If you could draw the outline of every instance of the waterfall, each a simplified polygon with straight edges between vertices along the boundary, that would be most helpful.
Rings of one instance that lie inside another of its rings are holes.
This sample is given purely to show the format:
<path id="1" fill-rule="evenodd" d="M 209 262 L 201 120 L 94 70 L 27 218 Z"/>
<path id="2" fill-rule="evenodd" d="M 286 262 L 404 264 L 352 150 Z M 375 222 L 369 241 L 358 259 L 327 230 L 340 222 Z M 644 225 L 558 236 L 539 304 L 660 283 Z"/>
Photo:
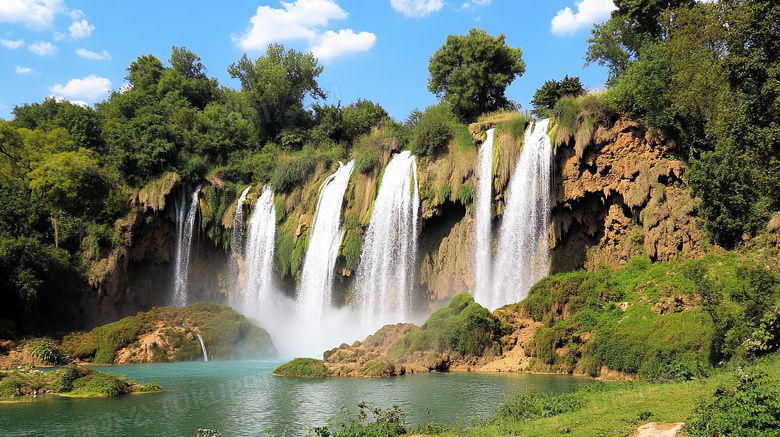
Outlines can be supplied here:
<path id="1" fill-rule="evenodd" d="M 416 159 L 408 150 L 394 156 L 385 169 L 378 193 L 374 203 L 368 228 L 365 237 L 360 262 L 357 269 L 355 291 L 359 316 L 364 324 L 380 326 L 386 323 L 395 323 L 407 320 L 411 314 L 411 293 L 414 282 L 413 272 L 416 258 L 419 214 L 419 200 Z"/>
<path id="2" fill-rule="evenodd" d="M 237 202 L 236 211 L 234 215 L 232 231 L 232 249 L 229 267 L 230 278 L 236 289 L 239 289 L 239 276 L 240 272 L 239 263 L 239 259 L 243 251 L 244 221 L 244 211 L 243 204 L 251 186 L 243 190 Z"/>
<path id="3" fill-rule="evenodd" d="M 272 280 L 273 274 L 272 268 L 276 231 L 276 221 L 273 194 L 269 187 L 265 186 L 260 197 L 257 201 L 249 222 L 245 258 L 246 285 L 244 299 L 244 312 L 255 310 L 257 306 L 266 303 L 272 291 L 273 284 Z"/>
<path id="4" fill-rule="evenodd" d="M 343 198 L 355 163 L 350 161 L 345 165 L 340 165 L 337 171 L 326 179 L 320 187 L 319 196 L 301 276 L 300 290 L 297 299 L 297 306 L 305 317 L 321 317 L 323 312 L 331 303 L 335 264 L 338 256 L 339 247 L 343 238 L 342 215 Z"/>
<path id="5" fill-rule="evenodd" d="M 537 281 L 546 276 L 549 270 L 549 248 L 547 233 L 550 222 L 550 195 L 552 171 L 552 147 L 546 132 L 550 120 L 546 119 L 530 125 L 525 133 L 523 149 L 511 179 L 501 226 L 494 266 L 492 300 L 486 304 L 490 310 L 522 300 L 527 294 L 528 289 Z"/>
<path id="6" fill-rule="evenodd" d="M 487 132 L 487 137 L 481 146 L 479 152 L 479 178 L 476 203 L 475 244 L 475 275 L 474 295 L 476 301 L 489 306 L 491 299 L 490 293 L 491 287 L 492 241 L 492 170 L 494 129 L 489 129 Z"/>
<path id="7" fill-rule="evenodd" d="M 204 361 L 207 362 L 209 361 L 208 358 L 207 352 L 201 335 L 199 332 L 195 331 L 200 343 L 203 355 Z"/>
<path id="8" fill-rule="evenodd" d="M 195 221 L 197 216 L 198 208 L 198 195 L 203 185 L 199 185 L 193 193 L 190 207 L 185 218 L 184 211 L 186 207 L 186 199 L 183 188 L 180 201 L 175 203 L 176 211 L 176 249 L 174 259 L 175 270 L 174 283 L 173 304 L 178 307 L 182 307 L 186 305 L 188 300 L 187 289 L 187 283 L 189 262 Z"/>

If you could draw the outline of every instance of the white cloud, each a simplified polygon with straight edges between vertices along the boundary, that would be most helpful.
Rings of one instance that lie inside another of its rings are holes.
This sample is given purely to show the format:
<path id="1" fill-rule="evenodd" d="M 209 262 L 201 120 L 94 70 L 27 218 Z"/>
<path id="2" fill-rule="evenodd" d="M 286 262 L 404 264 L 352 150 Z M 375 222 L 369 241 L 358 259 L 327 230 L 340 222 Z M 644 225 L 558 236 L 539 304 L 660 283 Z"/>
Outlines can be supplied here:
<path id="1" fill-rule="evenodd" d="M 588 27 L 609 17 L 610 12 L 616 9 L 612 0 L 580 0 L 574 3 L 577 9 L 577 13 L 574 13 L 571 8 L 567 7 L 565 9 L 558 11 L 557 15 L 551 20 L 551 30 L 553 34 L 560 35 L 572 34 L 584 27 Z"/>
<path id="2" fill-rule="evenodd" d="M 97 76 L 93 74 L 82 79 L 72 79 L 65 85 L 57 84 L 50 88 L 51 93 L 62 95 L 68 97 L 79 97 L 89 101 L 94 101 L 111 90 L 111 81 L 105 78 Z"/>
<path id="3" fill-rule="evenodd" d="M 15 70 L 17 74 L 23 75 L 30 74 L 34 73 L 34 70 L 32 68 L 28 67 L 16 66 Z"/>
<path id="4" fill-rule="evenodd" d="M 29 50 L 36 54 L 40 56 L 52 56 L 58 52 L 58 48 L 49 42 L 37 41 L 29 46 Z"/>
<path id="5" fill-rule="evenodd" d="M 80 57 L 87 59 L 96 60 L 111 60 L 112 58 L 108 51 L 104 50 L 100 53 L 93 52 L 82 48 L 76 49 L 76 54 Z"/>
<path id="6" fill-rule="evenodd" d="M 66 13 L 66 8 L 63 0 L 2 0 L 0 3 L 0 22 L 18 23 L 22 23 L 27 27 L 34 30 L 43 30 L 52 28 L 55 17 L 58 13 Z"/>
<path id="7" fill-rule="evenodd" d="M 10 49 L 17 49 L 23 46 L 24 46 L 24 41 L 23 39 L 14 41 L 15 40 L 0 39 L 0 44 Z"/>
<path id="8" fill-rule="evenodd" d="M 70 35 L 72 39 L 80 39 L 85 38 L 90 36 L 95 27 L 87 22 L 87 20 L 83 19 L 80 21 L 74 21 L 72 25 L 69 27 Z"/>
<path id="9" fill-rule="evenodd" d="M 76 105 L 80 106 L 88 109 L 92 107 L 86 102 L 82 100 L 71 100 L 70 103 Z"/>
<path id="10" fill-rule="evenodd" d="M 424 17 L 429 15 L 433 12 L 437 12 L 443 8 L 444 4 L 444 0 L 391 0 L 391 5 L 397 12 L 401 12 L 408 17 Z M 483 0 L 478 3 L 485 2 Z"/>
<path id="11" fill-rule="evenodd" d="M 297 0 L 292 3 L 281 2 L 283 9 L 275 9 L 268 6 L 259 6 L 256 15 L 250 19 L 251 26 L 242 36 L 233 39 L 239 46 L 246 50 L 263 50 L 271 43 L 281 41 L 306 40 L 314 42 L 318 36 L 317 28 L 326 26 L 330 19 L 345 19 L 348 15 L 343 9 L 331 0 Z"/>
<path id="12" fill-rule="evenodd" d="M 361 32 L 357 34 L 350 28 L 345 30 L 341 30 L 337 33 L 330 30 L 322 34 L 316 46 L 311 49 L 315 56 L 321 60 L 330 60 L 350 53 L 367 51 L 374 46 L 377 38 L 373 33 L 365 32 Z"/>
<path id="13" fill-rule="evenodd" d="M 275 9 L 268 6 L 258 6 L 257 13 L 250 19 L 251 25 L 243 35 L 233 37 L 235 44 L 246 50 L 265 50 L 270 43 L 285 41 L 307 41 L 311 50 L 318 58 L 330 60 L 351 53 L 369 50 L 376 43 L 376 35 L 369 32 L 355 33 L 351 28 L 337 31 L 321 29 L 327 26 L 330 20 L 344 19 L 348 18 L 348 13 L 332 0 L 297 0 L 290 3 L 281 1 L 282 9 Z"/>

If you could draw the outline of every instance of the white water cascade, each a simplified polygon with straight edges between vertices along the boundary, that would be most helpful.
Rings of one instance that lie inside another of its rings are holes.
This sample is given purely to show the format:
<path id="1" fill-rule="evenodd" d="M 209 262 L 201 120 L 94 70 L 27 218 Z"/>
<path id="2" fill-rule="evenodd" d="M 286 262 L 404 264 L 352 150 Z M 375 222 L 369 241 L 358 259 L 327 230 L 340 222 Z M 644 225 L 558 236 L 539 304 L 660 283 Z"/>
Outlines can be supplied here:
<path id="1" fill-rule="evenodd" d="M 204 361 L 207 362 L 209 361 L 208 358 L 207 352 L 201 335 L 199 332 L 195 331 L 200 343 L 203 355 Z"/>
<path id="2" fill-rule="evenodd" d="M 276 231 L 275 209 L 273 200 L 274 196 L 269 187 L 265 186 L 260 197 L 257 201 L 248 226 L 248 235 L 245 247 L 245 265 L 246 285 L 244 299 L 244 312 L 254 312 L 261 306 L 267 302 L 273 290 L 273 273 L 272 268 Z"/>
<path id="3" fill-rule="evenodd" d="M 240 273 L 239 260 L 242 256 L 243 250 L 244 224 L 244 210 L 243 205 L 251 186 L 243 190 L 243 191 L 238 199 L 233 221 L 232 234 L 232 250 L 229 265 L 230 280 L 236 289 L 240 289 L 239 284 L 239 277 Z"/>
<path id="4" fill-rule="evenodd" d="M 414 268 L 416 259 L 419 215 L 419 201 L 416 158 L 407 150 L 393 157 L 385 169 L 377 196 L 374 203 L 368 228 L 365 237 L 360 262 L 357 269 L 355 285 L 358 315 L 364 325 L 379 327 L 387 323 L 395 323 L 407 321 L 411 315 L 411 293 L 414 282 Z"/>
<path id="5" fill-rule="evenodd" d="M 494 129 L 488 129 L 487 137 L 479 149 L 479 180 L 477 190 L 475 228 L 475 249 L 474 296 L 476 301 L 483 304 L 489 304 L 491 300 L 492 233 L 492 178 L 493 149 Z"/>
<path id="6" fill-rule="evenodd" d="M 337 171 L 326 179 L 321 186 L 308 246 L 303 266 L 299 293 L 297 299 L 297 306 L 304 317 L 321 318 L 325 309 L 331 305 L 334 270 L 340 245 L 343 237 L 342 214 L 343 199 L 354 165 L 354 161 L 350 161 L 345 165 L 340 165 Z"/>
<path id="7" fill-rule="evenodd" d="M 179 202 L 175 202 L 176 214 L 176 249 L 174 257 L 174 281 L 173 304 L 178 307 L 182 307 L 186 306 L 188 297 L 187 290 L 187 282 L 192 241 L 194 226 L 198 210 L 198 195 L 203 185 L 199 185 L 193 193 L 190 207 L 185 218 L 184 213 L 186 206 L 186 197 L 183 188 L 181 198 Z"/>
<path id="8" fill-rule="evenodd" d="M 506 206 L 500 228 L 498 244 L 494 262 L 492 295 L 490 300 L 483 303 L 491 310 L 507 304 L 517 302 L 525 298 L 530 287 L 548 273 L 550 252 L 547 234 L 550 223 L 550 198 L 552 179 L 552 148 L 547 132 L 549 120 L 545 119 L 537 122 L 528 127 L 525 133 L 523 149 L 509 185 Z"/>

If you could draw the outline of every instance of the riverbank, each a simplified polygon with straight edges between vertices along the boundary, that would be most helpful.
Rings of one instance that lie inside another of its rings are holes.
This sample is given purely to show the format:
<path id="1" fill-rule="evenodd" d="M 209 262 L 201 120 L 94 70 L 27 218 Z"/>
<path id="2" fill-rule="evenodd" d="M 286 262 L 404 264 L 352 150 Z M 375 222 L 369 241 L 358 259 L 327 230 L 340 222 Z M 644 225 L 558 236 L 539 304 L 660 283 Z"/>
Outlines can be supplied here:
<path id="1" fill-rule="evenodd" d="M 133 393 L 150 393 L 162 391 L 157 383 L 153 382 L 142 385 L 131 379 L 113 374 L 100 372 L 80 366 L 70 366 L 54 370 L 44 371 L 27 366 L 9 370 L 0 371 L 0 397 L 6 398 L 10 397 L 33 396 L 48 394 L 72 397 L 102 397 Z"/>

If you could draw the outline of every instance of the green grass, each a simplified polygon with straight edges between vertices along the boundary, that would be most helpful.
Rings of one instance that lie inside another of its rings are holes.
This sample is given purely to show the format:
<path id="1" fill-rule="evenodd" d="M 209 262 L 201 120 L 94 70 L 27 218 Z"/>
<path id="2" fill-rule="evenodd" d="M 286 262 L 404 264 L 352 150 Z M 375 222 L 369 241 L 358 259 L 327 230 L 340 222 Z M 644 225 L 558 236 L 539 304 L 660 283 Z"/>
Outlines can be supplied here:
<path id="1" fill-rule="evenodd" d="M 72 397 L 94 397 L 115 396 L 128 393 L 140 392 L 147 393 L 158 392 L 162 390 L 157 383 L 151 382 L 141 386 L 134 381 L 124 377 L 100 372 L 88 368 L 77 366 L 68 366 L 52 372 L 43 372 L 28 368 L 22 368 L 9 371 L 0 371 L 0 397 L 10 397 L 28 395 L 35 393 L 52 393 Z"/>
<path id="2" fill-rule="evenodd" d="M 742 347 L 745 341 L 757 336 L 756 331 L 763 313 L 770 311 L 778 295 L 778 275 L 763 266 L 769 259 L 760 255 L 730 253 L 725 255 L 711 254 L 697 260 L 682 260 L 654 264 L 642 258 L 633 259 L 626 267 L 616 271 L 605 269 L 589 272 L 584 271 L 560 274 L 545 278 L 532 287 L 527 298 L 513 306 L 520 314 L 543 323 L 525 349 L 533 357 L 531 369 L 539 371 L 577 372 L 598 376 L 603 367 L 644 378 L 695 378 L 706 373 L 708 367 L 730 356 L 746 356 L 749 352 Z M 772 339 L 756 343 L 763 351 L 775 349 Z M 750 303 L 760 295 L 761 306 Z"/>
<path id="3" fill-rule="evenodd" d="M 327 376 L 328 369 L 325 365 L 322 360 L 320 360 L 309 358 L 295 358 L 295 359 L 278 367 L 274 370 L 273 374 L 279 376 L 319 377 Z"/>

